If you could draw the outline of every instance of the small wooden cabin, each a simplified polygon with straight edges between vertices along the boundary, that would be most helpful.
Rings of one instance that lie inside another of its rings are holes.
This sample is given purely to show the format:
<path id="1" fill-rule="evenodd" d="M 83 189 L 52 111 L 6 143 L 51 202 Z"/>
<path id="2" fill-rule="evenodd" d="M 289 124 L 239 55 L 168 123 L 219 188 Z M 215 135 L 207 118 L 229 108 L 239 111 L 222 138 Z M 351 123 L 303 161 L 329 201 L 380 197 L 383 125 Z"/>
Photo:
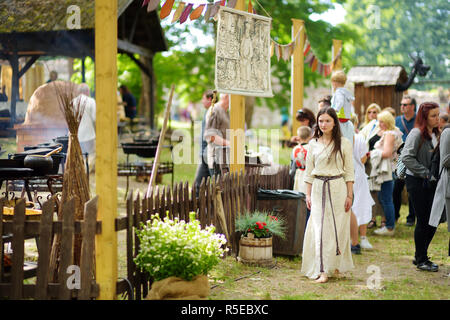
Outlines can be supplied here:
<path id="1" fill-rule="evenodd" d="M 397 114 L 400 114 L 400 104 L 404 91 L 399 91 L 395 88 L 397 84 L 408 82 L 408 75 L 403 67 L 399 65 L 391 65 L 389 66 L 356 66 L 350 69 L 347 75 L 347 82 L 354 83 L 354 94 L 355 96 L 354 107 L 360 122 L 364 120 L 364 115 L 367 107 L 372 103 L 376 103 L 382 108 L 391 107 L 395 109 Z"/>

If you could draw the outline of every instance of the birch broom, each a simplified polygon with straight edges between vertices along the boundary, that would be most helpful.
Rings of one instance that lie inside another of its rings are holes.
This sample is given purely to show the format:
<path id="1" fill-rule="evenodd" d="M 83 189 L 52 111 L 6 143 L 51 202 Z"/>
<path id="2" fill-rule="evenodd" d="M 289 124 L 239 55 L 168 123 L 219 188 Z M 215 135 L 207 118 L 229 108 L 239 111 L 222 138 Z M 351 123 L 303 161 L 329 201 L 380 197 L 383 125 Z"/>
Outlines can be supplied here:
<path id="1" fill-rule="evenodd" d="M 58 220 L 62 220 L 62 204 L 72 198 L 75 200 L 75 220 L 83 220 L 84 216 L 84 204 L 89 200 L 90 196 L 89 185 L 87 177 L 80 144 L 78 138 L 78 130 L 86 105 L 86 100 L 82 99 L 75 99 L 78 86 L 71 82 L 66 86 L 61 85 L 61 82 L 57 83 L 53 82 L 58 99 L 59 105 L 67 124 L 69 132 L 69 140 L 64 172 L 61 202 L 58 213 Z M 56 282 L 59 267 L 60 245 L 61 234 L 56 234 L 53 243 L 50 262 L 51 266 L 50 270 L 54 271 L 53 278 Z M 81 248 L 81 243 L 82 239 L 81 234 L 74 234 L 73 259 L 73 264 L 80 266 Z"/>

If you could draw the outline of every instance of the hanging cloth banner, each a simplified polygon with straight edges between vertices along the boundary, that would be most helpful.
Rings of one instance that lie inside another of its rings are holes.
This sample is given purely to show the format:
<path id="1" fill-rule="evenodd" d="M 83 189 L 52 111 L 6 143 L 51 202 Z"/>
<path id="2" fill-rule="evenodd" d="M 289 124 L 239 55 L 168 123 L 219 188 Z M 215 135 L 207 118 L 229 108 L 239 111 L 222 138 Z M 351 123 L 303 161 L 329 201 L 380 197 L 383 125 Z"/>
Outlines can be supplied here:
<path id="1" fill-rule="evenodd" d="M 201 15 L 204 9 L 205 5 L 206 4 L 201 4 L 195 9 L 194 9 L 190 15 L 190 21 L 198 19 Z"/>
<path id="2" fill-rule="evenodd" d="M 158 0 L 151 0 L 148 2 L 147 11 L 148 12 L 149 12 L 153 11 L 157 9 L 160 1 Z"/>
<path id="3" fill-rule="evenodd" d="M 166 1 L 161 9 L 160 14 L 160 18 L 161 20 L 167 17 L 171 13 L 174 3 L 175 0 L 166 0 Z"/>
<path id="4" fill-rule="evenodd" d="M 189 3 L 185 8 L 182 14 L 181 15 L 179 20 L 180 24 L 182 24 L 186 21 L 190 14 L 193 7 L 193 4 L 191 3 Z"/>

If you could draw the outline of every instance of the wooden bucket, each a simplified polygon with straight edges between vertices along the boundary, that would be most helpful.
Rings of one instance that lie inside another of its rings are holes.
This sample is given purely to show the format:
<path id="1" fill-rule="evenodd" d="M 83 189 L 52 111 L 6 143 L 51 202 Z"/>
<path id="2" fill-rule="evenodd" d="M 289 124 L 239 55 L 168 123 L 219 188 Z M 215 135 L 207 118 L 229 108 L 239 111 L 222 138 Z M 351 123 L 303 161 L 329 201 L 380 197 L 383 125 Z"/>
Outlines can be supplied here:
<path id="1" fill-rule="evenodd" d="M 239 259 L 242 263 L 246 264 L 262 266 L 272 266 L 272 237 L 268 238 L 257 238 L 241 237 L 239 244 Z"/>

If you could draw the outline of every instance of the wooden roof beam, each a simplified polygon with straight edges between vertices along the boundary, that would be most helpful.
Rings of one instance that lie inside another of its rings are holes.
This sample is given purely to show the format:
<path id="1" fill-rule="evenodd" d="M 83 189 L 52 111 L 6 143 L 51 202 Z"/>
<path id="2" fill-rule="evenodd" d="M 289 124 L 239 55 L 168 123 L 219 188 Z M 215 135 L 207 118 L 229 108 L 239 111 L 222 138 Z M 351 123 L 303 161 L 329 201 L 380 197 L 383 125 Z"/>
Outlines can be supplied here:
<path id="1" fill-rule="evenodd" d="M 122 50 L 122 51 L 131 53 L 135 53 L 148 58 L 152 58 L 154 56 L 153 55 L 152 51 L 146 48 L 133 44 L 126 40 L 118 39 L 118 41 L 117 39 L 118 49 Z"/>

